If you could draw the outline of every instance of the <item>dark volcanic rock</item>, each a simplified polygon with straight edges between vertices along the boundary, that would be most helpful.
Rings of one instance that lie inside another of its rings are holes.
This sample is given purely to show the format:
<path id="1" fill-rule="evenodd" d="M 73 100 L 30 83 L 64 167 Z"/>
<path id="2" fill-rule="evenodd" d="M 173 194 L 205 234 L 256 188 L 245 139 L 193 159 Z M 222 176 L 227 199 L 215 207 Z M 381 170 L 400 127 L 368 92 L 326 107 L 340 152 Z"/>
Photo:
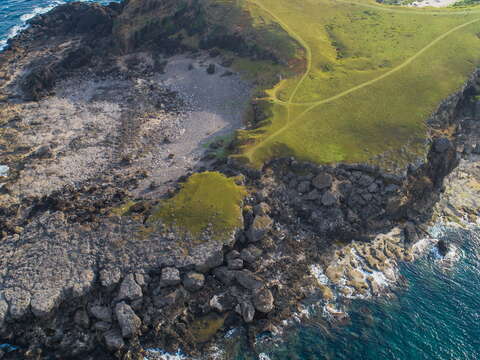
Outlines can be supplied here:
<path id="1" fill-rule="evenodd" d="M 250 301 L 242 301 L 241 303 L 236 306 L 236 312 L 242 316 L 243 320 L 247 323 L 249 323 L 253 321 L 255 314 L 255 309 L 253 305 Z"/>
<path id="2" fill-rule="evenodd" d="M 256 290 L 262 287 L 263 286 L 263 282 L 260 278 L 255 275 L 250 271 L 245 269 L 245 270 L 235 272 L 235 278 L 238 282 L 241 285 L 245 288 L 251 290 Z"/>
<path id="3" fill-rule="evenodd" d="M 116 317 L 121 329 L 122 335 L 125 338 L 130 338 L 137 335 L 141 326 L 141 319 L 138 317 L 130 306 L 123 302 L 120 303 L 115 306 L 115 313 Z"/>
<path id="4" fill-rule="evenodd" d="M 272 311 L 274 306 L 274 299 L 272 294 L 270 290 L 266 289 L 261 289 L 255 293 L 253 297 L 253 302 L 256 309 L 257 310 L 263 313 L 268 313 Z"/>
<path id="5" fill-rule="evenodd" d="M 142 297 L 142 290 L 135 280 L 134 274 L 131 273 L 127 275 L 121 284 L 118 296 L 119 301 L 123 300 L 127 300 L 131 301 Z"/>
<path id="6" fill-rule="evenodd" d="M 113 329 L 104 333 L 104 340 L 106 345 L 108 349 L 112 351 L 116 351 L 122 349 L 125 345 L 122 336 L 118 330 L 117 329 Z"/>
<path id="7" fill-rule="evenodd" d="M 190 272 L 185 275 L 183 280 L 183 284 L 186 290 L 194 292 L 199 290 L 204 286 L 205 282 L 205 277 L 203 274 L 194 272 Z"/>
<path id="8" fill-rule="evenodd" d="M 450 247 L 448 243 L 444 240 L 442 239 L 440 240 L 439 240 L 437 244 L 437 248 L 441 256 L 446 256 L 446 255 L 448 252 Z"/>
<path id="9" fill-rule="evenodd" d="M 179 284 L 180 284 L 181 281 L 179 269 L 168 267 L 162 269 L 160 286 L 173 286 Z"/>
<path id="10" fill-rule="evenodd" d="M 314 178 L 312 181 L 313 186 L 317 188 L 318 190 L 322 190 L 331 187 L 332 183 L 333 180 L 331 175 L 326 173 L 322 173 Z"/>
<path id="11" fill-rule="evenodd" d="M 247 233 L 249 240 L 253 242 L 257 242 L 261 240 L 272 227 L 274 221 L 270 217 L 266 215 L 260 216 L 255 216 L 254 220 Z"/>

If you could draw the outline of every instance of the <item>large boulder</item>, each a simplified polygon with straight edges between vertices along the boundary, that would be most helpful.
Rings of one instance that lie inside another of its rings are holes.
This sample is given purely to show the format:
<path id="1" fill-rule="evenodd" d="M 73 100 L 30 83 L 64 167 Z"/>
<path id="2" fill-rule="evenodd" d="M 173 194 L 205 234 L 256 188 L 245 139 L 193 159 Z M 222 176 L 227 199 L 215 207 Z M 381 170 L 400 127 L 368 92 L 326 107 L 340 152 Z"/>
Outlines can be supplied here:
<path id="1" fill-rule="evenodd" d="M 265 215 L 255 216 L 254 220 L 252 224 L 247 232 L 247 236 L 251 242 L 257 242 L 263 239 L 267 232 L 271 229 L 273 224 L 273 220 L 269 216 Z"/>
<path id="2" fill-rule="evenodd" d="M 115 314 L 118 322 L 121 329 L 122 335 L 125 338 L 130 338 L 138 335 L 141 325 L 141 319 L 138 317 L 130 306 L 124 302 L 116 304 L 115 310 Z"/>
<path id="3" fill-rule="evenodd" d="M 44 289 L 36 291 L 33 296 L 31 300 L 31 309 L 34 315 L 39 318 L 43 318 L 48 317 L 61 301 L 61 294 L 58 288 L 53 288 L 51 289 Z"/>
<path id="4" fill-rule="evenodd" d="M 13 319 L 20 319 L 28 313 L 30 306 L 31 300 L 31 296 L 29 292 L 20 288 L 9 288 L 4 291 L 4 297 L 9 305 L 9 309 L 10 315 Z"/>
<path id="5" fill-rule="evenodd" d="M 122 275 L 121 271 L 117 268 L 112 268 L 114 269 L 102 269 L 100 272 L 100 279 L 101 285 L 111 290 L 114 287 L 121 281 Z"/>
<path id="6" fill-rule="evenodd" d="M 270 290 L 268 289 L 261 289 L 255 293 L 253 297 L 253 302 L 256 309 L 257 310 L 263 313 L 268 313 L 272 311 L 274 307 L 274 298 Z"/>
<path id="7" fill-rule="evenodd" d="M 235 278 L 235 271 L 229 270 L 226 266 L 222 266 L 215 269 L 214 269 L 213 273 L 216 279 L 217 279 L 227 286 L 231 285 Z"/>
<path id="8" fill-rule="evenodd" d="M 134 274 L 130 273 L 132 274 L 128 274 L 122 282 L 120 288 L 117 299 L 118 301 L 125 300 L 132 301 L 141 298 L 143 295 L 141 288 L 135 280 Z"/>
<path id="9" fill-rule="evenodd" d="M 179 270 L 175 268 L 171 267 L 162 268 L 160 285 L 161 287 L 174 286 L 180 284 L 181 281 L 180 274 Z"/>
<path id="10" fill-rule="evenodd" d="M 331 175 L 326 173 L 322 173 L 315 177 L 312 181 L 312 185 L 319 190 L 328 189 L 331 187 L 333 180 Z"/>
<path id="11" fill-rule="evenodd" d="M 263 287 L 263 283 L 262 279 L 261 279 L 252 273 L 251 271 L 244 269 L 244 270 L 235 272 L 235 277 L 238 283 L 248 290 L 255 290 L 259 289 Z"/>
<path id="12" fill-rule="evenodd" d="M 212 269 L 217 267 L 223 264 L 224 260 L 224 255 L 222 250 L 218 249 L 219 250 L 210 251 L 202 256 L 200 256 L 196 259 L 195 266 L 195 270 L 202 273 L 206 273 Z"/>
<path id="13" fill-rule="evenodd" d="M 236 299 L 231 295 L 227 293 L 226 293 L 218 295 L 214 295 L 211 299 L 209 303 L 210 307 L 220 312 L 225 312 L 234 308 L 236 301 Z"/>
<path id="14" fill-rule="evenodd" d="M 110 308 L 106 306 L 104 306 L 94 305 L 89 308 L 91 315 L 100 320 L 108 323 L 112 321 L 112 313 Z"/>
<path id="15" fill-rule="evenodd" d="M 243 320 L 247 323 L 248 323 L 252 322 L 255 314 L 255 309 L 253 305 L 250 301 L 243 301 L 237 305 L 235 309 L 235 310 L 238 314 L 242 316 Z"/>
<path id="16" fill-rule="evenodd" d="M 203 274 L 195 272 L 190 272 L 185 275 L 183 280 L 183 284 L 186 290 L 193 292 L 200 290 L 204 285 L 205 281 L 205 277 Z"/>
<path id="17" fill-rule="evenodd" d="M 326 191 L 323 195 L 321 199 L 323 205 L 328 207 L 333 205 L 336 204 L 337 200 L 336 196 L 330 191 Z"/>
<path id="18" fill-rule="evenodd" d="M 124 341 L 121 334 L 120 333 L 117 329 L 113 329 L 104 333 L 104 338 L 105 344 L 110 351 L 117 351 L 123 348 L 125 345 Z"/>
<path id="19" fill-rule="evenodd" d="M 0 330 L 3 326 L 8 312 L 8 304 L 2 297 L 0 293 Z"/>

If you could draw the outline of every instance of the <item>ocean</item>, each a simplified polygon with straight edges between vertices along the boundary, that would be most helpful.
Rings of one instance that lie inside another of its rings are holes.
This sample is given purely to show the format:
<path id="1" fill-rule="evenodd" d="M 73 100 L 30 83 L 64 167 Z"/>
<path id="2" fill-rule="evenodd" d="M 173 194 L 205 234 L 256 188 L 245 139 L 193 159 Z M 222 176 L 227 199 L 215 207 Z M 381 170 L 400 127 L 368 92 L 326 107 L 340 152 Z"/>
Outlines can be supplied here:
<path id="1" fill-rule="evenodd" d="M 76 0 L 0 0 L 0 50 L 5 46 L 8 39 L 9 38 L 14 36 L 25 27 L 26 21 L 32 18 L 36 15 L 44 13 L 52 9 L 56 6 L 67 3 L 76 1 L 108 3 L 114 1 Z"/>
<path id="2" fill-rule="evenodd" d="M 296 324 L 282 339 L 258 339 L 257 354 L 252 354 L 242 347 L 241 335 L 231 337 L 230 341 L 237 344 L 228 357 L 237 360 L 257 359 L 268 360 L 318 360 L 322 359 L 369 360 L 473 360 L 480 359 L 480 229 L 463 230 L 458 228 L 437 226 L 434 230 L 436 238 L 445 238 L 458 248 L 458 260 L 448 264 L 440 260 L 434 250 L 426 251 L 424 256 L 412 263 L 402 264 L 400 269 L 404 281 L 390 296 L 373 300 L 353 300 L 343 305 L 349 316 L 345 322 L 339 323 L 326 320 L 319 311 L 312 311 L 309 321 Z M 56 6 L 74 0 L 0 0 L 0 47 L 4 46 L 8 38 L 13 36 L 24 27 L 27 20 Z M 170 358 L 184 358 L 180 355 Z"/>

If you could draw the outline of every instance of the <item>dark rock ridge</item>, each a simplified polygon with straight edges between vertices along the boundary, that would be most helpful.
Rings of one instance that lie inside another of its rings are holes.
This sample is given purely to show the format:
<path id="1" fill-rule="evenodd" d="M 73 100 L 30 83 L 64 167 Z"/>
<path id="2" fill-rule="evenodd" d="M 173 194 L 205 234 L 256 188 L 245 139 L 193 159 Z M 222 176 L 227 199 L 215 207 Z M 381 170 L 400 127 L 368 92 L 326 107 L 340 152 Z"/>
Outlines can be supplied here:
<path id="1" fill-rule="evenodd" d="M 151 233 L 145 222 L 155 201 L 143 201 L 132 207 L 128 216 L 112 216 L 111 208 L 122 204 L 143 174 L 127 174 L 123 177 L 93 179 L 73 185 L 42 198 L 25 198 L 11 206 L 0 209 L 2 236 L 0 243 L 0 340 L 19 345 L 22 350 L 4 355 L 8 359 L 78 358 L 91 359 L 143 359 L 146 347 L 159 347 L 169 350 L 181 349 L 193 355 L 203 354 L 214 335 L 199 342 L 194 324 L 209 314 L 217 314 L 222 321 L 219 330 L 244 324 L 253 343 L 258 333 L 274 332 L 296 309 L 301 300 L 317 291 L 309 274 L 308 265 L 322 262 L 322 256 L 334 241 L 369 240 L 395 226 L 401 226 L 404 233 L 404 248 L 408 249 L 420 237 L 419 226 L 431 220 L 433 206 L 441 196 L 444 178 L 457 166 L 460 155 L 480 151 L 476 124 L 480 121 L 477 101 L 479 74 L 475 73 L 463 89 L 445 101 L 429 121 L 432 139 L 425 160 L 410 166 L 404 175 L 390 175 L 368 164 L 319 166 L 290 159 L 279 159 L 267 164 L 261 172 L 245 169 L 231 161 L 219 161 L 212 167 L 228 175 L 244 175 L 246 184 L 256 190 L 245 199 L 243 210 L 244 228 L 224 244 L 213 240 L 196 245 L 166 229 Z M 50 13 L 32 20 L 30 28 L 10 42 L 10 49 L 0 55 L 0 66 L 36 49 L 42 39 L 63 37 L 73 41 L 64 52 L 39 59 L 19 84 L 27 98 L 38 99 L 51 91 L 55 82 L 78 68 L 109 61 L 109 52 L 152 47 L 179 52 L 177 40 L 168 41 L 173 30 L 166 26 L 155 33 L 148 25 L 123 34 L 127 16 L 161 10 L 166 14 L 163 26 L 173 19 L 184 19 L 177 24 L 199 32 L 206 47 L 230 43 L 242 34 L 232 33 L 222 36 L 205 24 L 192 21 L 203 9 L 194 1 L 181 3 L 190 6 L 168 8 L 170 2 L 130 0 L 121 5 L 98 6 L 77 3 L 58 7 Z M 266 50 L 253 47 L 245 40 L 240 42 L 240 54 L 256 57 L 276 55 Z M 48 156 L 48 149 L 43 149 L 37 156 Z M 454 132 L 445 136 L 445 128 Z M 8 93 L 1 100 L 7 102 Z"/>

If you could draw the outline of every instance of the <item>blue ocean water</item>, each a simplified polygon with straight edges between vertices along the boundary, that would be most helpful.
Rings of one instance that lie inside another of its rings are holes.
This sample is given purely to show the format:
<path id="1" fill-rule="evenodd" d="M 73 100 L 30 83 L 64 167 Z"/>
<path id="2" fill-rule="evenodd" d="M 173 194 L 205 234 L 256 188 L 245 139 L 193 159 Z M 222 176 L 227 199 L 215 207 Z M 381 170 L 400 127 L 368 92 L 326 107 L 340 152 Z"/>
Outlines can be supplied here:
<path id="1" fill-rule="evenodd" d="M 115 0 L 106 1 L 102 0 L 98 1 L 94 0 L 0 0 L 0 50 L 4 47 L 8 38 L 12 37 L 21 30 L 25 26 L 25 22 L 38 14 L 44 13 L 52 9 L 58 5 L 75 1 L 92 2 L 108 3 Z"/>
<path id="2" fill-rule="evenodd" d="M 300 325 L 289 334 L 286 341 L 275 346 L 260 347 L 260 351 L 267 355 L 264 359 L 279 360 L 318 360 L 322 359 L 363 360 L 480 360 L 480 229 L 468 230 L 453 228 L 439 228 L 440 232 L 436 237 L 445 239 L 458 248 L 459 259 L 449 264 L 438 259 L 434 251 L 428 252 L 420 259 L 412 263 L 402 265 L 401 272 L 405 279 L 405 284 L 393 291 L 395 296 L 376 300 L 356 300 L 348 305 L 349 321 L 345 324 L 332 325 L 322 318 L 313 316 L 307 324 Z M 252 358 L 247 355 L 239 355 L 238 360 Z"/>
<path id="3" fill-rule="evenodd" d="M 283 342 L 274 346 L 269 345 L 259 346 L 263 359 L 280 360 L 334 360 L 338 359 L 353 360 L 475 360 L 480 359 L 480 229 L 467 231 L 453 228 L 443 228 L 439 235 L 458 247 L 460 255 L 459 260 L 447 268 L 430 253 L 414 263 L 402 265 L 401 272 L 405 279 L 405 285 L 395 290 L 393 297 L 376 300 L 356 300 L 348 304 L 349 319 L 347 323 L 333 325 L 327 322 L 320 316 L 313 316 L 307 324 L 299 325 L 288 334 Z M 45 12 L 57 5 L 74 1 L 75 0 L 0 0 L 0 48 L 5 45 L 7 39 L 14 35 L 24 27 L 27 20 L 37 14 Z M 235 356 L 237 360 L 251 359 L 259 357 L 241 350 Z M 110 1 L 98 1 L 106 4 Z"/>

